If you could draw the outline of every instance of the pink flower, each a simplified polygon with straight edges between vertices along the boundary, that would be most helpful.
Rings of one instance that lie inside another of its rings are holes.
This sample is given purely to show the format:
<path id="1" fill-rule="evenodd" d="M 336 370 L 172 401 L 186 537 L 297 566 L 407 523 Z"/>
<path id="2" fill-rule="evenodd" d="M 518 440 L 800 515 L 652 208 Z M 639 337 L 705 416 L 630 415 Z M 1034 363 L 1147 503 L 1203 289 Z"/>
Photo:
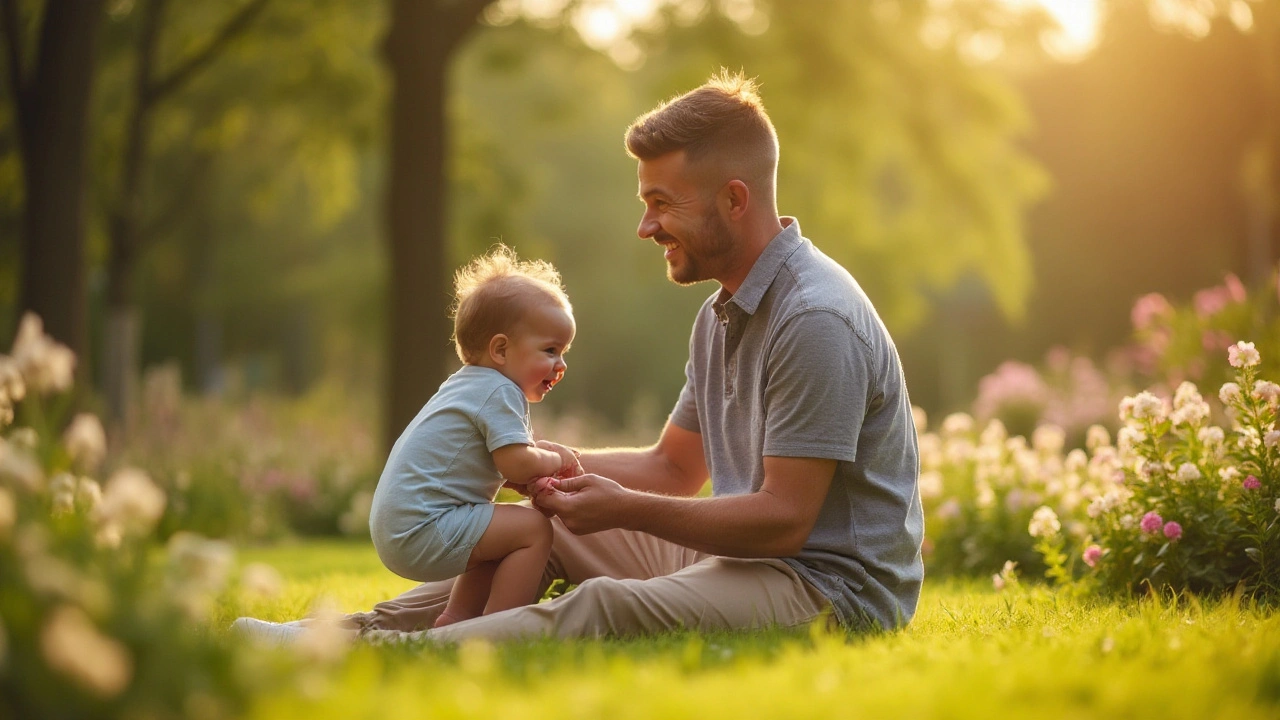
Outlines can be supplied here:
<path id="1" fill-rule="evenodd" d="M 1215 287 L 1195 292 L 1193 303 L 1197 315 L 1203 319 L 1209 318 L 1225 309 L 1230 303 L 1231 299 L 1228 290 L 1223 287 Z"/>
<path id="2" fill-rule="evenodd" d="M 1247 298 L 1246 290 L 1243 284 L 1237 276 L 1233 273 L 1228 273 L 1224 279 L 1224 286 L 1231 301 L 1235 303 L 1244 303 Z"/>
<path id="3" fill-rule="evenodd" d="M 1253 343 L 1241 341 L 1228 348 L 1229 365 L 1238 368 L 1256 366 L 1260 361 L 1260 356 Z"/>
<path id="4" fill-rule="evenodd" d="M 1156 318 L 1165 317 L 1173 313 L 1173 308 L 1161 293 L 1149 293 L 1139 298 L 1135 303 L 1131 311 L 1131 320 L 1135 329 L 1140 331 L 1148 328 Z"/>
<path id="5" fill-rule="evenodd" d="M 1097 562 L 1101 558 L 1103 551 L 1101 547 L 1095 544 L 1090 546 L 1084 550 L 1082 558 L 1085 563 L 1090 567 L 1096 567 Z"/>
<path id="6" fill-rule="evenodd" d="M 1248 475 L 1242 483 L 1243 488 L 1246 490 L 1256 490 L 1260 488 L 1261 484 L 1258 478 L 1253 475 Z"/>
<path id="7" fill-rule="evenodd" d="M 1163 526 L 1163 534 L 1170 540 L 1177 540 L 1181 537 L 1183 530 L 1180 524 L 1174 521 L 1170 521 Z"/>
<path id="8" fill-rule="evenodd" d="M 1163 521 L 1160 515 L 1154 511 L 1150 511 L 1143 516 L 1140 522 L 1140 527 L 1143 532 L 1150 534 L 1154 534 L 1160 531 Z"/>

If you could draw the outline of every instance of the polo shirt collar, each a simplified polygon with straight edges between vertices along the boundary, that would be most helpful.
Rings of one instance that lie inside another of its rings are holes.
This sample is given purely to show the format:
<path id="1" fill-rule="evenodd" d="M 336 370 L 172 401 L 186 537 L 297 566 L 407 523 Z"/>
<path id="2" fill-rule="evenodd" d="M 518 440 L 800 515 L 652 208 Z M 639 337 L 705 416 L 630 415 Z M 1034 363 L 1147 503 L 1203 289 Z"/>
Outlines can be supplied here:
<path id="1" fill-rule="evenodd" d="M 715 303 L 720 306 L 731 301 L 748 314 L 753 314 L 785 262 L 800 245 L 803 239 L 798 220 L 793 217 L 781 217 L 783 228 L 769 243 L 758 258 L 736 294 L 730 295 L 723 287 Z"/>

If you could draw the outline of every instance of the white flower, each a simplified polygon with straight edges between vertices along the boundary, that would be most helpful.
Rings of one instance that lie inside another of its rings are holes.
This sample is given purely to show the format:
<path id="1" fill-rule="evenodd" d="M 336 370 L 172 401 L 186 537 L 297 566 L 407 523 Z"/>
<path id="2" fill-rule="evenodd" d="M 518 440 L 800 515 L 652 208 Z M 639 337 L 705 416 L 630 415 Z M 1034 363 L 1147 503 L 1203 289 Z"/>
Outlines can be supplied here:
<path id="1" fill-rule="evenodd" d="M 102 501 L 102 492 L 100 486 L 95 480 L 85 477 L 81 477 L 78 482 L 75 495 L 77 503 L 88 511 L 93 512 L 99 507 Z"/>
<path id="2" fill-rule="evenodd" d="M 1260 356 L 1253 343 L 1241 341 L 1236 344 L 1228 348 L 1229 360 L 1230 365 L 1237 368 L 1252 367 L 1257 365 L 1260 361 Z"/>
<path id="3" fill-rule="evenodd" d="M 1176 479 L 1182 482 L 1189 482 L 1200 479 L 1203 476 L 1197 466 L 1188 462 L 1181 465 L 1178 469 L 1176 475 Z"/>
<path id="4" fill-rule="evenodd" d="M 322 662 L 334 662 L 340 659 L 350 647 L 355 637 L 355 630 L 346 626 L 344 614 L 327 602 L 322 602 L 313 612 L 305 631 L 293 646 L 300 655 L 312 660 Z"/>
<path id="5" fill-rule="evenodd" d="M 1016 569 L 1017 563 L 1012 561 L 1006 561 L 1003 566 L 1000 572 L 992 576 L 993 587 L 998 591 L 1002 591 L 1007 587 L 1012 586 L 1017 584 L 1017 578 Z"/>
<path id="6" fill-rule="evenodd" d="M 106 436 L 102 424 L 96 415 L 89 413 L 80 413 L 73 420 L 64 433 L 63 442 L 72 461 L 81 472 L 92 472 L 98 467 L 106 453 Z"/>
<path id="7" fill-rule="evenodd" d="M 1280 445 L 1280 430 L 1270 430 L 1264 436 L 1264 445 L 1269 448 L 1274 448 Z"/>
<path id="8" fill-rule="evenodd" d="M 1231 482 L 1237 479 L 1241 474 L 1238 468 L 1230 466 L 1219 469 L 1219 477 L 1225 482 Z"/>
<path id="9" fill-rule="evenodd" d="M 103 517 L 109 522 L 119 524 L 126 532 L 148 533 L 163 514 L 166 502 L 165 494 L 142 470 L 126 468 L 113 473 L 106 486 L 102 506 Z"/>
<path id="10" fill-rule="evenodd" d="M 1120 420 L 1125 423 L 1131 422 L 1134 418 L 1135 398 L 1131 396 L 1127 396 L 1120 401 L 1118 408 L 1118 415 Z"/>
<path id="11" fill-rule="evenodd" d="M 1088 465 L 1089 459 L 1085 452 L 1078 448 L 1074 448 L 1067 454 L 1064 465 L 1066 470 L 1073 473 L 1077 473 L 1085 469 Z"/>
<path id="12" fill-rule="evenodd" d="M 1225 441 L 1225 434 L 1223 430 L 1216 426 L 1207 426 L 1198 430 L 1197 437 L 1201 442 L 1207 446 L 1219 446 Z"/>
<path id="13" fill-rule="evenodd" d="M 5 355 L 0 355 L 0 399 L 10 404 L 20 402 L 25 396 L 25 385 L 20 368 L 15 360 Z"/>
<path id="14" fill-rule="evenodd" d="M 1049 506 L 1041 506 L 1034 511 L 1028 530 L 1029 534 L 1033 537 L 1050 537 L 1057 534 L 1061 528 L 1059 520 L 1055 512 Z"/>
<path id="15" fill-rule="evenodd" d="M 198 619 L 207 615 L 212 606 L 213 596 L 223 589 L 234 562 L 234 553 L 230 545 L 223 541 L 209 540 L 190 532 L 178 532 L 170 538 L 168 545 L 169 565 L 168 592 L 190 617 Z"/>
<path id="16" fill-rule="evenodd" d="M 1060 454 L 1065 444 L 1065 431 L 1055 425 L 1040 425 L 1033 430 L 1032 445 L 1041 455 L 1053 455 Z"/>
<path id="17" fill-rule="evenodd" d="M 1111 440 L 1109 432 L 1106 427 L 1096 424 L 1088 428 L 1086 436 L 1086 447 L 1091 452 L 1095 452 L 1097 448 L 1109 446 Z"/>
<path id="18" fill-rule="evenodd" d="M 1263 400 L 1270 404 L 1276 404 L 1280 397 L 1280 386 L 1273 382 L 1262 380 L 1257 380 L 1254 385 L 1253 394 L 1258 399 Z"/>
<path id="19" fill-rule="evenodd" d="M 1223 404 L 1229 405 L 1240 400 L 1241 396 L 1241 391 L 1239 385 L 1233 382 L 1227 382 L 1222 385 L 1219 394 L 1219 398 Z"/>
<path id="20" fill-rule="evenodd" d="M 1175 426 L 1187 425 L 1196 426 L 1200 425 L 1203 421 L 1209 417 L 1211 410 L 1208 404 L 1203 401 L 1188 403 L 1174 411 L 1169 417 Z"/>
<path id="21" fill-rule="evenodd" d="M 30 491 L 34 491 L 42 485 L 44 478 L 43 471 L 34 456 L 28 451 L 16 448 L 11 442 L 6 449 L 0 438 L 0 484 L 9 484 Z"/>
<path id="22" fill-rule="evenodd" d="M 922 499 L 930 499 L 940 497 L 943 492 L 943 479 L 941 473 L 934 471 L 925 471 L 920 474 L 919 481 L 919 486 L 920 494 Z"/>
<path id="23" fill-rule="evenodd" d="M 69 677 L 86 689 L 102 697 L 114 697 L 124 690 L 132 678 L 133 662 L 126 647 L 114 639 L 100 632 L 86 614 L 76 606 L 62 605 L 52 612 L 41 633 L 41 650 L 49 667 Z"/>
<path id="24" fill-rule="evenodd" d="M 71 386 L 74 378 L 75 356 L 71 350 L 44 333 L 41 320 L 33 313 L 28 312 L 22 318 L 13 348 L 12 355 L 24 378 L 29 389 L 38 394 L 67 391 Z"/>
<path id="25" fill-rule="evenodd" d="M 972 432 L 974 424 L 972 417 L 965 413 L 961 412 L 949 414 L 944 420 L 941 429 L 943 436 L 949 436 L 964 435 Z"/>
<path id="26" fill-rule="evenodd" d="M 953 436 L 945 442 L 943 453 L 945 461 L 954 465 L 960 465 L 965 463 L 973 458 L 975 447 L 972 441 L 965 437 L 955 437 Z"/>
<path id="27" fill-rule="evenodd" d="M 912 414 L 913 420 L 917 433 L 924 433 L 927 429 L 928 424 L 927 420 L 928 416 L 925 410 L 917 406 L 913 405 L 912 408 Z"/>
<path id="28" fill-rule="evenodd" d="M 1190 382 L 1185 381 L 1180 384 L 1175 393 L 1173 403 L 1174 409 L 1179 409 L 1188 406 L 1202 403 L 1203 399 L 1196 385 Z"/>
<path id="29" fill-rule="evenodd" d="M 1148 391 L 1143 391 L 1134 397 L 1133 415 L 1134 419 L 1140 420 L 1145 419 L 1152 419 L 1158 421 L 1163 419 L 1165 411 L 1164 401 Z"/>
<path id="30" fill-rule="evenodd" d="M 981 481 L 975 483 L 976 489 L 975 506 L 981 509 L 988 509 L 994 506 L 996 502 L 996 496 L 993 489 L 987 482 Z"/>
<path id="31" fill-rule="evenodd" d="M 1008 437 L 1007 429 L 1003 423 L 998 419 L 992 419 L 984 429 L 980 437 L 980 442 L 982 446 L 999 448 L 1003 446 Z"/>
<path id="32" fill-rule="evenodd" d="M 1275 508 L 1277 513 L 1280 513 L 1280 498 L 1277 498 L 1275 504 Z"/>
<path id="33" fill-rule="evenodd" d="M 242 570 L 240 583 L 243 590 L 250 595 L 266 598 L 278 596 L 282 591 L 284 582 L 280 574 L 271 566 L 264 563 L 257 562 L 246 565 Z"/>

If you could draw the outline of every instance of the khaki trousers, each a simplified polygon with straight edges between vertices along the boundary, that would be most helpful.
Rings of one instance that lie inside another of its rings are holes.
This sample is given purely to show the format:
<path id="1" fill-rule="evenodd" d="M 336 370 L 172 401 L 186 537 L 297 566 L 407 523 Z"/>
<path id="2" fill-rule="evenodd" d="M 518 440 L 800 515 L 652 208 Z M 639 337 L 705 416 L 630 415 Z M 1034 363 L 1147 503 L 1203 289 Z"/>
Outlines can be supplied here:
<path id="1" fill-rule="evenodd" d="M 644 635 L 679 629 L 703 631 L 797 626 L 808 623 L 830 608 L 830 602 L 779 559 L 737 559 L 707 555 L 643 533 L 616 529 L 583 536 L 575 535 L 553 518 L 553 547 L 542 580 L 543 591 L 556 579 L 579 585 L 575 590 L 548 602 L 517 608 L 429 630 L 447 602 L 453 580 L 421 585 L 350 619 L 359 626 L 361 636 L 372 641 L 398 641 L 422 637 L 446 642 L 480 638 L 496 641 L 543 636 L 567 638 Z"/>

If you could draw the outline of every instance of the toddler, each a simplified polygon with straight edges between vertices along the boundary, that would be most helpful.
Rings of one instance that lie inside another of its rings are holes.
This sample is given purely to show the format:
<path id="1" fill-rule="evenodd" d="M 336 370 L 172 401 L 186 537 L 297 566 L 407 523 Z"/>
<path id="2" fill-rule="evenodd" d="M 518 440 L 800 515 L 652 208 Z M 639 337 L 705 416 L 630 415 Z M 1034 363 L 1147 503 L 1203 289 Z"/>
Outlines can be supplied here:
<path id="1" fill-rule="evenodd" d="M 575 335 L 575 320 L 557 271 L 546 261 L 520 261 L 511 249 L 500 245 L 457 272 L 455 278 L 454 339 L 463 367 L 449 377 L 406 428 L 393 447 L 374 494 L 370 517 L 371 535 L 380 559 L 390 570 L 406 578 L 426 582 L 458 577 L 437 627 L 533 602 L 552 544 L 551 522 L 535 509 L 492 502 L 504 481 L 520 486 L 548 476 L 568 477 L 583 472 L 574 453 L 560 444 L 532 440 L 528 403 L 541 401 L 562 378 L 566 368 L 564 357 Z"/>

